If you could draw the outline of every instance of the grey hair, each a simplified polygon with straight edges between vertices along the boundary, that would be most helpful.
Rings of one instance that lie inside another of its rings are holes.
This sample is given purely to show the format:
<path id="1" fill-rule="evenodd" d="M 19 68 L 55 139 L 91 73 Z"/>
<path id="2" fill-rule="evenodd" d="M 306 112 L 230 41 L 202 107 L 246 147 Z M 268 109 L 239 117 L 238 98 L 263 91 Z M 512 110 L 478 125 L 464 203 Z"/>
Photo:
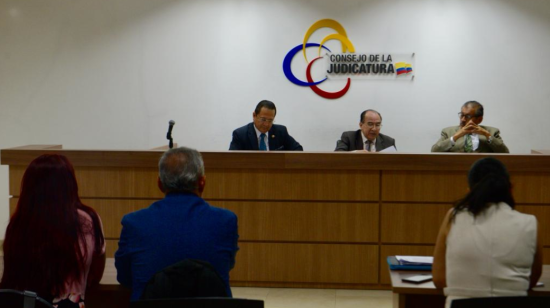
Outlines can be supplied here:
<path id="1" fill-rule="evenodd" d="M 159 178 L 166 193 L 171 192 L 193 192 L 197 190 L 200 178 L 204 176 L 204 165 L 201 154 L 194 149 L 183 147 L 171 149 L 164 153 L 159 161 Z"/>

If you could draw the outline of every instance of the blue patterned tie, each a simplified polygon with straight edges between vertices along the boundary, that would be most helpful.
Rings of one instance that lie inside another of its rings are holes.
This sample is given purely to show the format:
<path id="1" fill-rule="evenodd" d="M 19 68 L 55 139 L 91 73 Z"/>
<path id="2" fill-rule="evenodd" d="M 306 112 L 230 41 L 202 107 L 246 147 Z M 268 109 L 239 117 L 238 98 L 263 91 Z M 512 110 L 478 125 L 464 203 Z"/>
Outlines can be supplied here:
<path id="1" fill-rule="evenodd" d="M 259 150 L 262 151 L 267 151 L 267 147 L 265 141 L 265 139 L 264 139 L 266 135 L 265 133 L 261 133 L 260 136 Z"/>

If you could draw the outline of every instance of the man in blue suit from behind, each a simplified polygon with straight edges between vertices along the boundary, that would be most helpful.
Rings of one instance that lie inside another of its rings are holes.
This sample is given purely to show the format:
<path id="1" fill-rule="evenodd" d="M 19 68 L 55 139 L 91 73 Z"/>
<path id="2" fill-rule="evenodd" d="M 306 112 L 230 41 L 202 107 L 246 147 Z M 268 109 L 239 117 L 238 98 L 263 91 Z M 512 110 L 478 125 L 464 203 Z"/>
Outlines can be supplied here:
<path id="1" fill-rule="evenodd" d="M 289 134 L 286 127 L 282 125 L 273 124 L 276 114 L 276 109 L 275 104 L 270 101 L 264 100 L 257 105 L 253 114 L 253 122 L 248 124 L 233 131 L 233 135 L 229 150 L 284 151 L 303 151 L 303 147 Z"/>
<path id="2" fill-rule="evenodd" d="M 115 265 L 117 269 L 117 279 L 121 284 L 132 288 L 131 300 L 139 300 L 147 283 L 155 273 L 171 265 L 188 258 L 207 261 L 214 267 L 226 285 L 227 293 L 231 297 L 231 290 L 229 284 L 229 271 L 234 267 L 236 254 L 238 247 L 237 216 L 228 210 L 210 206 L 201 196 L 205 186 L 204 164 L 201 155 L 195 150 L 182 147 L 166 151 L 159 161 L 159 171 L 158 186 L 165 195 L 164 199 L 156 202 L 147 208 L 125 215 L 122 220 L 122 229 L 118 250 L 115 255 Z"/>

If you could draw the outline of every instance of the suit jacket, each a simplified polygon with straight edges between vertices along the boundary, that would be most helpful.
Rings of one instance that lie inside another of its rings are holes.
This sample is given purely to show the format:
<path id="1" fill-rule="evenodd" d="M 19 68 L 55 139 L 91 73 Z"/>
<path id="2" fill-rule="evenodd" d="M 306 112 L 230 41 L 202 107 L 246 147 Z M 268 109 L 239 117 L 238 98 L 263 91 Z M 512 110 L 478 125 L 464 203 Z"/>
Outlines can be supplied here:
<path id="1" fill-rule="evenodd" d="M 335 151 L 346 151 L 363 150 L 365 146 L 362 137 L 362 133 L 360 129 L 356 131 L 348 131 L 343 133 L 340 140 L 338 140 L 336 146 Z M 395 140 L 387 135 L 379 134 L 376 140 L 375 146 L 377 152 L 389 147 L 395 146 Z"/>
<path id="2" fill-rule="evenodd" d="M 487 138 L 483 135 L 479 135 L 479 147 L 473 152 L 484 153 L 509 153 L 509 150 L 500 136 L 500 132 L 498 128 L 479 125 L 490 133 L 492 137 L 492 141 L 489 145 Z M 454 147 L 451 143 L 450 138 L 461 128 L 458 126 L 446 127 L 442 130 L 440 139 L 432 147 L 431 152 L 464 152 L 465 138 L 464 136 L 455 141 Z"/>
<path id="3" fill-rule="evenodd" d="M 289 135 L 286 127 L 282 125 L 273 124 L 267 135 L 269 144 L 269 151 L 303 151 L 303 147 L 291 136 Z M 258 139 L 253 123 L 248 124 L 233 131 L 233 136 L 229 150 L 259 150 Z"/>
<path id="4" fill-rule="evenodd" d="M 238 247 L 237 216 L 229 210 L 213 207 L 196 195 L 183 193 L 170 193 L 163 199 L 154 203 L 147 208 L 125 215 L 122 220 L 122 228 L 118 249 L 115 255 L 115 265 L 117 269 L 117 280 L 123 285 L 132 288 L 131 301 L 139 299 L 147 283 L 158 271 L 185 259 L 196 259 L 209 262 L 216 270 L 224 282 L 229 296 L 231 296 L 231 290 L 229 284 L 229 271 L 233 268 Z"/>

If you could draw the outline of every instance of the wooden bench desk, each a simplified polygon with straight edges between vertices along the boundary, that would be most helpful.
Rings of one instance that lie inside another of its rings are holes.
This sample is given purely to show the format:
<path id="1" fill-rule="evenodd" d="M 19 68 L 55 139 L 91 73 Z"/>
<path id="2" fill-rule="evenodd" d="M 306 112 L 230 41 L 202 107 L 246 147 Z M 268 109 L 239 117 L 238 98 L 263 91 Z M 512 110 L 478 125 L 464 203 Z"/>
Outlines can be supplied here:
<path id="1" fill-rule="evenodd" d="M 445 297 L 441 289 L 436 289 L 432 281 L 417 284 L 402 282 L 403 277 L 404 278 L 421 274 L 429 274 L 429 271 L 389 270 L 390 275 L 394 300 L 393 308 L 417 308 L 424 307 L 443 308 L 445 303 Z M 539 281 L 543 282 L 545 286 L 535 288 L 529 292 L 529 296 L 550 296 L 550 265 L 543 265 L 543 273 Z"/>

